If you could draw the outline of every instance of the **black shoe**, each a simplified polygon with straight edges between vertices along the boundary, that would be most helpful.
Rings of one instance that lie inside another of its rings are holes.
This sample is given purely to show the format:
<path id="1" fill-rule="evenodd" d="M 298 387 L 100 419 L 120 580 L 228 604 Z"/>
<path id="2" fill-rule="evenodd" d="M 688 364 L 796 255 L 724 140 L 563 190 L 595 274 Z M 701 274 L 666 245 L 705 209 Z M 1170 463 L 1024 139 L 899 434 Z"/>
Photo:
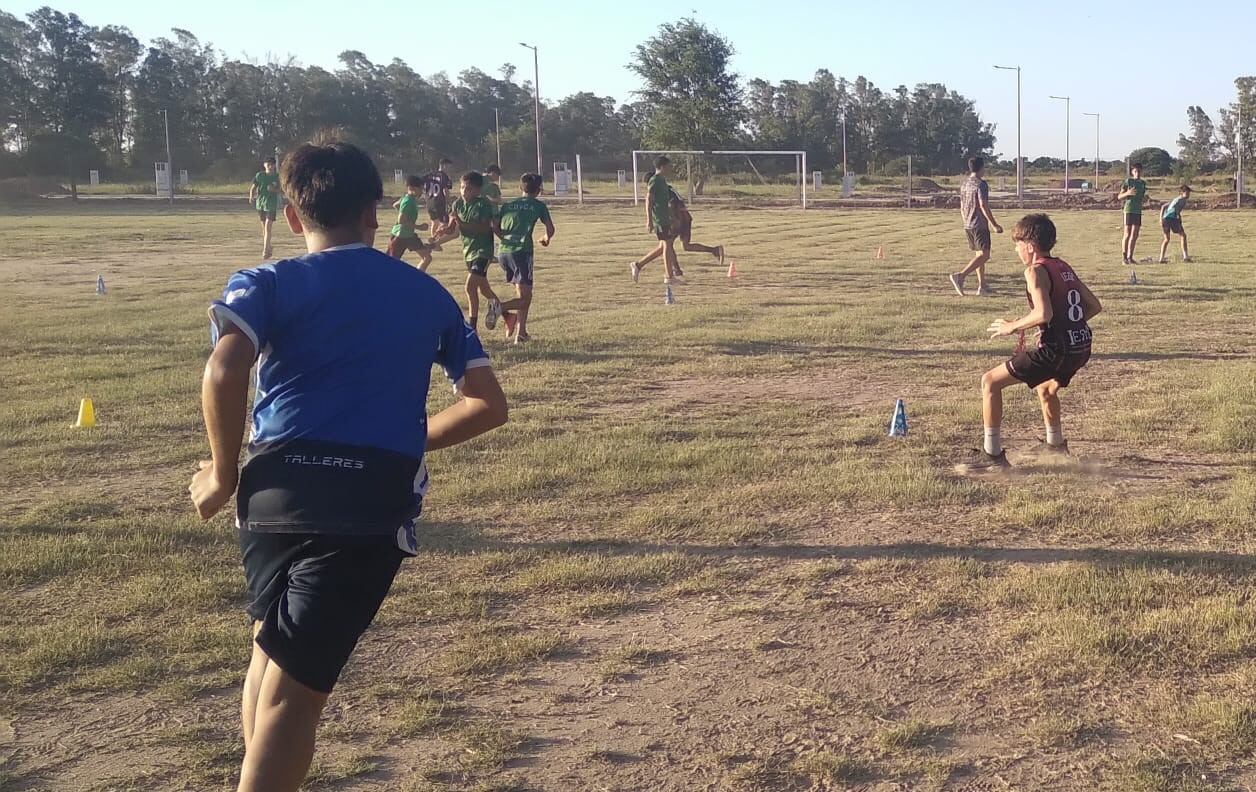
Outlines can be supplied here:
<path id="1" fill-rule="evenodd" d="M 956 466 L 964 472 L 979 473 L 993 471 L 1006 471 L 1012 467 L 1006 457 L 1006 450 L 1002 451 L 997 455 L 991 455 L 980 449 L 973 449 Z"/>

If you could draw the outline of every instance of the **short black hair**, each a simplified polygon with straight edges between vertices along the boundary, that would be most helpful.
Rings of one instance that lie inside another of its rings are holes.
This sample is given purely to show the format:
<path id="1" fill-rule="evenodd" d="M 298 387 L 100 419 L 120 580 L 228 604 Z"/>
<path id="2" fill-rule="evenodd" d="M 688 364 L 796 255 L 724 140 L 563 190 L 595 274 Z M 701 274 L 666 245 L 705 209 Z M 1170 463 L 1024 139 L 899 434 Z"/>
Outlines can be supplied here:
<path id="1" fill-rule="evenodd" d="M 324 230 L 354 224 L 366 208 L 375 205 L 383 196 L 383 186 L 379 171 L 369 155 L 355 145 L 342 141 L 333 141 L 325 143 L 304 143 L 284 157 L 280 175 L 282 192 L 307 228 Z"/>
<path id="2" fill-rule="evenodd" d="M 265 163 L 275 164 L 277 159 L 273 156 L 268 156 L 262 160 L 262 164 L 267 164 Z"/>
<path id="3" fill-rule="evenodd" d="M 540 174 L 528 172 L 522 175 L 521 180 L 521 186 L 524 192 L 529 195 L 536 195 L 540 193 L 542 188 L 543 179 Z"/>
<path id="4" fill-rule="evenodd" d="M 1131 165 L 1131 171 L 1136 169 L 1141 171 L 1143 168 L 1143 164 L 1140 162 L 1136 162 Z"/>
<path id="5" fill-rule="evenodd" d="M 969 172 L 974 174 L 981 170 L 985 167 L 985 161 L 983 157 L 976 156 L 968 159 L 967 164 L 968 164 Z"/>
<path id="6" fill-rule="evenodd" d="M 406 176 L 405 181 L 407 187 L 420 188 L 424 186 L 425 179 L 420 174 L 410 174 Z"/>
<path id="7" fill-rule="evenodd" d="M 1188 194 L 1192 192 L 1192 188 L 1188 185 L 1183 185 L 1179 187 L 1179 191 L 1184 193 L 1188 193 Z"/>
<path id="8" fill-rule="evenodd" d="M 462 175 L 461 182 L 478 187 L 483 187 L 484 178 L 481 173 L 475 171 L 471 171 Z"/>
<path id="9" fill-rule="evenodd" d="M 655 170 L 671 163 L 670 158 L 665 155 L 659 155 L 654 162 Z"/>
<path id="10" fill-rule="evenodd" d="M 487 166 L 484 171 L 485 174 L 499 175 L 502 173 L 501 169 L 499 165 L 494 163 Z"/>
<path id="11" fill-rule="evenodd" d="M 1041 213 L 1026 215 L 1015 224 L 1012 233 L 1013 241 L 1026 241 L 1032 243 L 1038 251 L 1044 254 L 1049 254 L 1056 244 L 1057 232 L 1055 225 L 1048 215 Z"/>

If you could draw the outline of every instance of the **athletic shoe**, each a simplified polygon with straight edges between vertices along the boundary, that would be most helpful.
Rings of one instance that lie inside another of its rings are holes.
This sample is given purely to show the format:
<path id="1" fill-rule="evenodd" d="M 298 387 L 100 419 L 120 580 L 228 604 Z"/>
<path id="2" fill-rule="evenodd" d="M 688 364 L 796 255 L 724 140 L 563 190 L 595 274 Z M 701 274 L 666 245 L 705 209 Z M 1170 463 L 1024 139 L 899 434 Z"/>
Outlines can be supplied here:
<path id="1" fill-rule="evenodd" d="M 1134 262 L 1127 256 L 1123 258 L 1123 264 L 1126 265 L 1132 265 Z"/>
<path id="2" fill-rule="evenodd" d="M 502 319 L 505 325 L 508 337 L 514 335 L 518 320 L 517 314 L 513 312 L 504 312 L 502 315 Z"/>
<path id="3" fill-rule="evenodd" d="M 642 269 L 641 265 L 634 261 L 630 263 L 630 272 L 633 283 L 639 283 L 639 279 Z"/>
<path id="4" fill-rule="evenodd" d="M 963 286 L 964 278 L 957 274 L 951 274 L 949 277 L 950 282 L 953 287 L 960 296 L 966 296 Z"/>
<path id="5" fill-rule="evenodd" d="M 982 285 L 977 292 L 978 296 L 992 296 L 994 292 L 990 289 L 988 285 Z"/>
<path id="6" fill-rule="evenodd" d="M 1057 446 L 1053 446 L 1044 441 L 1039 441 L 1030 451 L 1031 455 L 1041 458 L 1048 458 L 1052 457 L 1065 458 L 1070 456 L 1067 440 Z"/>
<path id="7" fill-rule="evenodd" d="M 687 282 L 679 275 L 674 275 L 669 279 L 665 279 L 664 282 L 666 285 L 687 286 Z"/>
<path id="8" fill-rule="evenodd" d="M 1161 258 L 1156 261 L 1156 263 L 1163 264 L 1168 264 L 1169 262 L 1167 258 Z"/>
<path id="9" fill-rule="evenodd" d="M 724 246 L 720 245 L 716 249 L 715 255 L 720 264 L 723 265 L 725 260 L 725 255 Z"/>
<path id="10" fill-rule="evenodd" d="M 674 275 L 683 276 L 683 270 L 677 261 L 673 266 Z"/>
<path id="11" fill-rule="evenodd" d="M 972 472 L 977 473 L 993 471 L 1004 471 L 1012 467 L 1006 457 L 1006 451 L 1002 451 L 997 455 L 991 455 L 980 449 L 973 449 L 968 454 L 957 466 L 965 472 Z"/>
<path id="12" fill-rule="evenodd" d="M 501 304 L 499 300 L 494 299 L 489 302 L 485 317 L 485 327 L 489 330 L 495 329 L 498 318 L 502 315 Z"/>
<path id="13" fill-rule="evenodd" d="M 1182 263 L 1192 263 L 1192 258 L 1188 256 L 1182 258 Z"/>

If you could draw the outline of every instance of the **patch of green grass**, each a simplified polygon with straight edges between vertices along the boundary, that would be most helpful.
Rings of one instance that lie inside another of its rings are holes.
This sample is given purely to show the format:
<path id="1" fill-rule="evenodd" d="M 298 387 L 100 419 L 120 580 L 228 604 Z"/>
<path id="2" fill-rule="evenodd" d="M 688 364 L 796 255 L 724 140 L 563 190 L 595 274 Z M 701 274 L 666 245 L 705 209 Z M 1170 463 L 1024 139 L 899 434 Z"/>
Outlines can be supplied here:
<path id="1" fill-rule="evenodd" d="M 871 777 L 873 773 L 873 765 L 864 758 L 831 751 L 822 751 L 803 755 L 794 760 L 793 767 L 796 772 L 809 778 L 815 785 L 822 786 L 859 782 Z"/>
<path id="2" fill-rule="evenodd" d="M 554 631 L 541 630 L 516 633 L 503 633 L 493 628 L 485 628 L 468 635 L 455 644 L 445 656 L 442 666 L 445 671 L 452 674 L 484 675 L 524 666 L 548 658 L 568 644 L 562 635 Z"/>
<path id="3" fill-rule="evenodd" d="M 914 718 L 887 727 L 879 731 L 875 737 L 876 744 L 884 752 L 891 753 L 928 747 L 935 740 L 946 732 L 948 726 Z"/>

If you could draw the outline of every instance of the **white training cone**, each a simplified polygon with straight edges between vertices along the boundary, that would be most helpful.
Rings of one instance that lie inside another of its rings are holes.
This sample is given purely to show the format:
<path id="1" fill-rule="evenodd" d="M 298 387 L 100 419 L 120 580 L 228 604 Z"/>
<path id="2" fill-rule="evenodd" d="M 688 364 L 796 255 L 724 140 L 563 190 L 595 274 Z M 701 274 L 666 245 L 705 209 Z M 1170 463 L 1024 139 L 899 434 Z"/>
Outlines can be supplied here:
<path id="1" fill-rule="evenodd" d="M 906 437 L 908 433 L 908 426 L 904 400 L 900 397 L 896 402 L 888 434 L 891 437 Z"/>
<path id="2" fill-rule="evenodd" d="M 675 302 L 673 292 L 670 284 L 665 285 L 665 292 L 664 305 L 673 305 Z"/>
<path id="3" fill-rule="evenodd" d="M 106 292 L 106 288 L 104 280 L 102 275 L 98 274 L 98 277 L 96 283 L 96 295 L 104 295 Z"/>

